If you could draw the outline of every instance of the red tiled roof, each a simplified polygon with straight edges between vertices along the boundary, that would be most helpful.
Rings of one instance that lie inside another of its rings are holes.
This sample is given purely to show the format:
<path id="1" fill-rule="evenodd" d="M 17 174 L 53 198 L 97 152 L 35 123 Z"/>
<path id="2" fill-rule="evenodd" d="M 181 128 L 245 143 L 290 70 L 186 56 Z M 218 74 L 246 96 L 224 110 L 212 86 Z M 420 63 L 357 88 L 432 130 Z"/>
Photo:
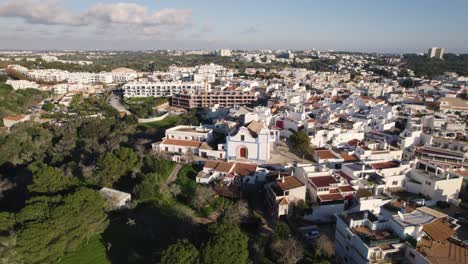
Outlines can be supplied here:
<path id="1" fill-rule="evenodd" d="M 309 180 L 314 186 L 319 187 L 328 187 L 332 184 L 335 184 L 339 182 L 333 177 L 331 176 L 319 176 L 317 177 L 310 177 Z"/>
<path id="2" fill-rule="evenodd" d="M 356 191 L 353 187 L 349 185 L 344 185 L 346 186 L 340 186 L 338 187 L 341 192 L 351 192 Z"/>
<path id="3" fill-rule="evenodd" d="M 341 177 L 345 179 L 346 181 L 351 182 L 353 179 L 354 181 L 354 179 L 341 171 L 336 171 L 335 173 L 339 175 Z"/>
<path id="4" fill-rule="evenodd" d="M 337 157 L 329 150 L 316 150 L 316 152 L 320 159 L 336 159 Z"/>
<path id="5" fill-rule="evenodd" d="M 205 163 L 204 168 L 209 168 L 213 169 L 214 168 L 218 165 L 218 161 L 215 161 L 209 160 Z"/>
<path id="6" fill-rule="evenodd" d="M 227 162 L 220 161 L 217 166 L 216 165 L 215 171 L 223 172 L 227 173 L 230 172 L 235 164 Z"/>
<path id="7" fill-rule="evenodd" d="M 334 201 L 340 200 L 344 200 L 344 197 L 340 194 L 325 194 L 323 195 L 318 195 L 319 198 L 321 202 Z"/>
<path id="8" fill-rule="evenodd" d="M 345 153 L 341 153 L 340 155 L 342 159 L 346 162 L 359 161 L 359 158 L 353 154 L 354 155 L 350 155 Z"/>
<path id="9" fill-rule="evenodd" d="M 400 164 L 398 162 L 394 161 L 389 161 L 385 162 L 382 162 L 370 164 L 373 168 L 377 170 L 384 169 L 399 167 Z"/>
<path id="10" fill-rule="evenodd" d="M 353 139 L 347 142 L 348 145 L 352 145 L 357 146 L 361 141 L 357 139 Z"/>
<path id="11" fill-rule="evenodd" d="M 15 116 L 10 116 L 4 117 L 4 119 L 12 121 L 19 121 L 23 119 L 24 118 L 26 117 L 22 115 L 17 115 Z"/>
<path id="12" fill-rule="evenodd" d="M 240 163 L 236 163 L 235 167 L 234 168 L 234 172 L 242 176 L 246 176 L 255 173 L 256 169 L 257 169 L 257 165 L 255 164 Z"/>
<path id="13" fill-rule="evenodd" d="M 162 143 L 162 144 L 169 145 L 181 146 L 188 147 L 195 147 L 199 148 L 201 146 L 202 142 L 187 140 L 168 139 L 165 139 Z"/>
<path id="14" fill-rule="evenodd" d="M 288 177 L 284 177 L 284 183 L 282 178 L 277 180 L 277 185 L 284 191 L 304 186 L 305 185 L 296 178 L 297 177 L 291 176 L 286 176 Z"/>

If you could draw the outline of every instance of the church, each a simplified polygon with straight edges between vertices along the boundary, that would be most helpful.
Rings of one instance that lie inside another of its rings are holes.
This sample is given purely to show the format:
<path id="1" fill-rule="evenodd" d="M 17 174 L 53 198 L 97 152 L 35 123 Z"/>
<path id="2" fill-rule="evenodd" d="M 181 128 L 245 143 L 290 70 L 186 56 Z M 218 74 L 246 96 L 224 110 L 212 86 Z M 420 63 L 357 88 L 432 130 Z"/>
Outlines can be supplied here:
<path id="1" fill-rule="evenodd" d="M 279 136 L 279 130 L 269 129 L 263 122 L 253 121 L 246 126 L 242 126 L 230 135 L 226 137 L 226 160 L 248 160 L 254 162 L 267 162 L 271 157 L 271 152 L 280 139 Z"/>

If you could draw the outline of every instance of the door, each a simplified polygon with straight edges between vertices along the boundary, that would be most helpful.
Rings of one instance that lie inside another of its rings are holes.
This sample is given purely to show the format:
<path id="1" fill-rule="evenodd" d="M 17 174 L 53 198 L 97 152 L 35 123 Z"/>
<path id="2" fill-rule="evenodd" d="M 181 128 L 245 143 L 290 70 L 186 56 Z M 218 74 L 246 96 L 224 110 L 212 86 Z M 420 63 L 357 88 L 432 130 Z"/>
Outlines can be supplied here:
<path id="1" fill-rule="evenodd" d="M 243 158 L 247 158 L 247 149 L 244 147 L 240 149 L 240 157 Z"/>

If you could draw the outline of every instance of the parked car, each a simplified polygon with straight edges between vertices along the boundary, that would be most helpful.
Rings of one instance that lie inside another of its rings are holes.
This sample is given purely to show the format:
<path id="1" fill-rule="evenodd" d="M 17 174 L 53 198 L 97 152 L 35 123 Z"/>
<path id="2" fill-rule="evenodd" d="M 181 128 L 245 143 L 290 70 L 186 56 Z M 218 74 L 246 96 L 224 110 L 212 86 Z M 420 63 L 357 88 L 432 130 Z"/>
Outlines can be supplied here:
<path id="1" fill-rule="evenodd" d="M 463 224 L 468 224 L 468 218 L 464 217 L 465 216 L 461 216 L 457 218 L 457 222 Z"/>
<path id="2" fill-rule="evenodd" d="M 313 230 L 306 232 L 304 235 L 307 240 L 313 240 L 318 238 L 319 236 L 320 238 L 320 232 L 316 230 Z"/>
<path id="3" fill-rule="evenodd" d="M 421 198 L 419 198 L 411 200 L 411 204 L 415 206 L 424 206 L 425 204 L 425 199 Z"/>

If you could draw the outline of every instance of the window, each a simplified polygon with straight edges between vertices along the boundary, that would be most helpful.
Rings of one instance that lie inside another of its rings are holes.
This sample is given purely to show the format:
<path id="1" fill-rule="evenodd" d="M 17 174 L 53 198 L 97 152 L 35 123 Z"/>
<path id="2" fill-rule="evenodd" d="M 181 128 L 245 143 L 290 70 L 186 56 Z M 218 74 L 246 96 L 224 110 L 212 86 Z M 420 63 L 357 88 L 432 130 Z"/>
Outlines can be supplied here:
<path id="1" fill-rule="evenodd" d="M 182 149 L 180 147 L 178 150 L 179 153 L 182 153 Z"/>
<path id="2" fill-rule="evenodd" d="M 289 194 L 289 191 L 285 191 L 284 194 L 286 196 L 290 195 Z"/>
<path id="3" fill-rule="evenodd" d="M 241 135 L 241 141 L 244 141 L 245 140 L 245 136 L 243 135 Z"/>
<path id="4" fill-rule="evenodd" d="M 168 152 L 169 151 L 168 147 L 165 147 L 165 151 Z"/>
<path id="5" fill-rule="evenodd" d="M 392 185 L 397 185 L 398 183 L 398 181 L 394 181 L 393 180 Z"/>

